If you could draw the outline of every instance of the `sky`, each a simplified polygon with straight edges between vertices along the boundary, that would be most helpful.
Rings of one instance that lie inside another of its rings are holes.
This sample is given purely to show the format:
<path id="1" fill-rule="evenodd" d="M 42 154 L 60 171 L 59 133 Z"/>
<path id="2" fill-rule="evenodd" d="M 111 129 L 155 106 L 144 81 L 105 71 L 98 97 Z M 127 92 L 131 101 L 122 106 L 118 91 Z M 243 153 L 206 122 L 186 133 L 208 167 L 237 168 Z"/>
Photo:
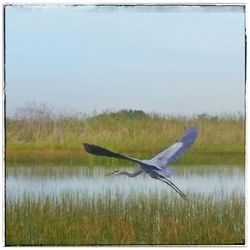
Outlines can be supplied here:
<path id="1" fill-rule="evenodd" d="M 12 5 L 5 8 L 5 41 L 6 105 L 7 115 L 14 113 L 17 108 L 29 103 L 41 103 L 60 110 L 73 110 L 88 114 L 105 111 L 117 111 L 123 109 L 133 109 L 164 114 L 182 115 L 209 114 L 226 114 L 244 113 L 245 91 L 245 15 L 243 7 L 218 7 L 150 6 L 122 7 L 112 6 L 101 7 L 93 6 L 65 6 L 61 5 L 19 6 Z"/>

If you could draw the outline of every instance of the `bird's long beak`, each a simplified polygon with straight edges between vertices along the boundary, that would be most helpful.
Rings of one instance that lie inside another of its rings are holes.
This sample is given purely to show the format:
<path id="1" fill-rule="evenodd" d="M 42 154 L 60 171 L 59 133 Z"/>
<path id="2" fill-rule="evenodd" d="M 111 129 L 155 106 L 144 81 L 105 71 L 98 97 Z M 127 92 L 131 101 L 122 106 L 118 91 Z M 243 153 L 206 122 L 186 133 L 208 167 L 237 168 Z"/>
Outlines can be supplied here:
<path id="1" fill-rule="evenodd" d="M 105 176 L 109 176 L 113 174 L 113 170 L 112 172 L 105 173 Z"/>

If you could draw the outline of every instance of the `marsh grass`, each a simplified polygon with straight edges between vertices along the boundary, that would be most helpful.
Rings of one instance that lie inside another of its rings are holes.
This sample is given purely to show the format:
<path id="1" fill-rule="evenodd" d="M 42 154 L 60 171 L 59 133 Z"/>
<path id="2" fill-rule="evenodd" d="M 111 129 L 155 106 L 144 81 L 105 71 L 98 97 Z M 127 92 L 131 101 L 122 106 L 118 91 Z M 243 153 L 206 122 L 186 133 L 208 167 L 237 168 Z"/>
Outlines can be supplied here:
<path id="1" fill-rule="evenodd" d="M 27 111 L 27 106 L 26 109 L 20 111 L 16 116 L 6 119 L 6 151 L 7 165 L 17 165 L 21 163 L 29 164 L 38 163 L 56 163 L 94 165 L 127 165 L 127 162 L 109 158 L 101 157 L 97 157 L 87 154 L 82 147 L 82 142 L 86 142 L 101 145 L 115 151 L 141 158 L 149 158 L 161 151 L 174 142 L 183 135 L 184 130 L 184 126 L 197 126 L 199 129 L 199 137 L 189 153 L 184 156 L 177 164 L 221 164 L 244 165 L 245 139 L 245 122 L 243 117 L 239 116 L 220 116 L 222 117 L 204 115 L 192 117 L 192 118 L 183 117 L 163 116 L 155 114 L 147 114 L 141 111 L 128 111 L 124 110 L 116 113 L 109 112 L 98 115 L 91 116 L 72 114 L 53 114 L 46 110 L 30 107 Z"/>
<path id="2" fill-rule="evenodd" d="M 124 199 L 122 194 L 116 193 L 114 198 L 108 191 L 105 195 L 91 196 L 81 193 L 74 197 L 67 193 L 59 200 L 47 197 L 38 199 L 28 196 L 12 201 L 8 201 L 6 205 L 6 245 L 70 245 L 131 244 L 162 244 L 166 245 L 199 244 L 215 245 L 226 244 L 244 244 L 245 240 L 244 207 L 245 202 L 243 194 L 239 195 L 234 193 L 229 196 L 216 197 L 199 195 L 192 195 L 187 203 L 182 199 L 170 197 L 163 193 L 151 193 L 146 196 L 136 193 Z"/>

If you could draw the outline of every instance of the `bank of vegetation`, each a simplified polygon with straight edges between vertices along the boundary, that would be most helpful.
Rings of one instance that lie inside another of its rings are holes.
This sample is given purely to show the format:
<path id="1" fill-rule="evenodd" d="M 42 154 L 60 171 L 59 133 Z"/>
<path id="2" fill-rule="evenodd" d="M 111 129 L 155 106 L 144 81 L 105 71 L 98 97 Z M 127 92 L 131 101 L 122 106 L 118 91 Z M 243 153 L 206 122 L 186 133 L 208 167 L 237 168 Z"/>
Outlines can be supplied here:
<path id="1" fill-rule="evenodd" d="M 53 164 L 96 165 L 129 165 L 130 163 L 109 158 L 97 157 L 87 154 L 82 147 L 82 142 L 87 142 L 103 146 L 115 151 L 141 158 L 149 158 L 169 146 L 184 134 L 184 126 L 197 126 L 199 129 L 199 135 L 196 142 L 188 154 L 175 164 L 215 164 L 244 165 L 245 139 L 245 121 L 244 117 L 237 115 L 231 115 L 211 116 L 204 114 L 191 117 L 178 116 L 154 114 L 148 114 L 142 111 L 136 110 L 122 110 L 118 112 L 104 112 L 100 114 L 87 115 L 74 113 L 53 112 L 45 106 L 32 106 L 28 105 L 18 109 L 15 115 L 6 118 L 6 157 L 7 165 L 34 164 L 42 163 Z"/>

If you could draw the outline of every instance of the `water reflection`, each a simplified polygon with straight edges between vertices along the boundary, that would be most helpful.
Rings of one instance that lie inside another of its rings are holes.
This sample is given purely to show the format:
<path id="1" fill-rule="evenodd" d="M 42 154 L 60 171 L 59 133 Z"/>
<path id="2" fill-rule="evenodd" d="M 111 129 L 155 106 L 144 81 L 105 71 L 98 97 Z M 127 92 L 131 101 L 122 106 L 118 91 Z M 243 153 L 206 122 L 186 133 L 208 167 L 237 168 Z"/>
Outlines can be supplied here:
<path id="1" fill-rule="evenodd" d="M 146 174 L 143 174 L 133 178 L 125 176 L 104 176 L 109 170 L 99 167 L 86 168 L 82 167 L 23 167 L 8 167 L 6 175 L 6 200 L 14 200 L 24 195 L 30 195 L 37 198 L 47 196 L 54 198 L 60 198 L 61 195 L 67 193 L 71 194 L 78 193 L 76 194 L 100 195 L 108 192 L 115 193 L 119 192 L 125 195 L 136 192 L 146 195 L 153 192 L 167 192 L 171 195 L 177 195 L 172 189 L 162 182 L 153 179 Z M 244 192 L 244 170 L 240 167 L 232 167 L 196 166 L 197 167 L 181 168 L 177 169 L 177 173 L 170 178 L 184 193 L 190 194 L 193 193 L 198 193 L 207 195 L 212 194 L 218 197 L 222 192 L 224 196 L 234 193 L 239 193 Z M 137 169 L 128 168 L 127 171 L 133 171 Z"/>

